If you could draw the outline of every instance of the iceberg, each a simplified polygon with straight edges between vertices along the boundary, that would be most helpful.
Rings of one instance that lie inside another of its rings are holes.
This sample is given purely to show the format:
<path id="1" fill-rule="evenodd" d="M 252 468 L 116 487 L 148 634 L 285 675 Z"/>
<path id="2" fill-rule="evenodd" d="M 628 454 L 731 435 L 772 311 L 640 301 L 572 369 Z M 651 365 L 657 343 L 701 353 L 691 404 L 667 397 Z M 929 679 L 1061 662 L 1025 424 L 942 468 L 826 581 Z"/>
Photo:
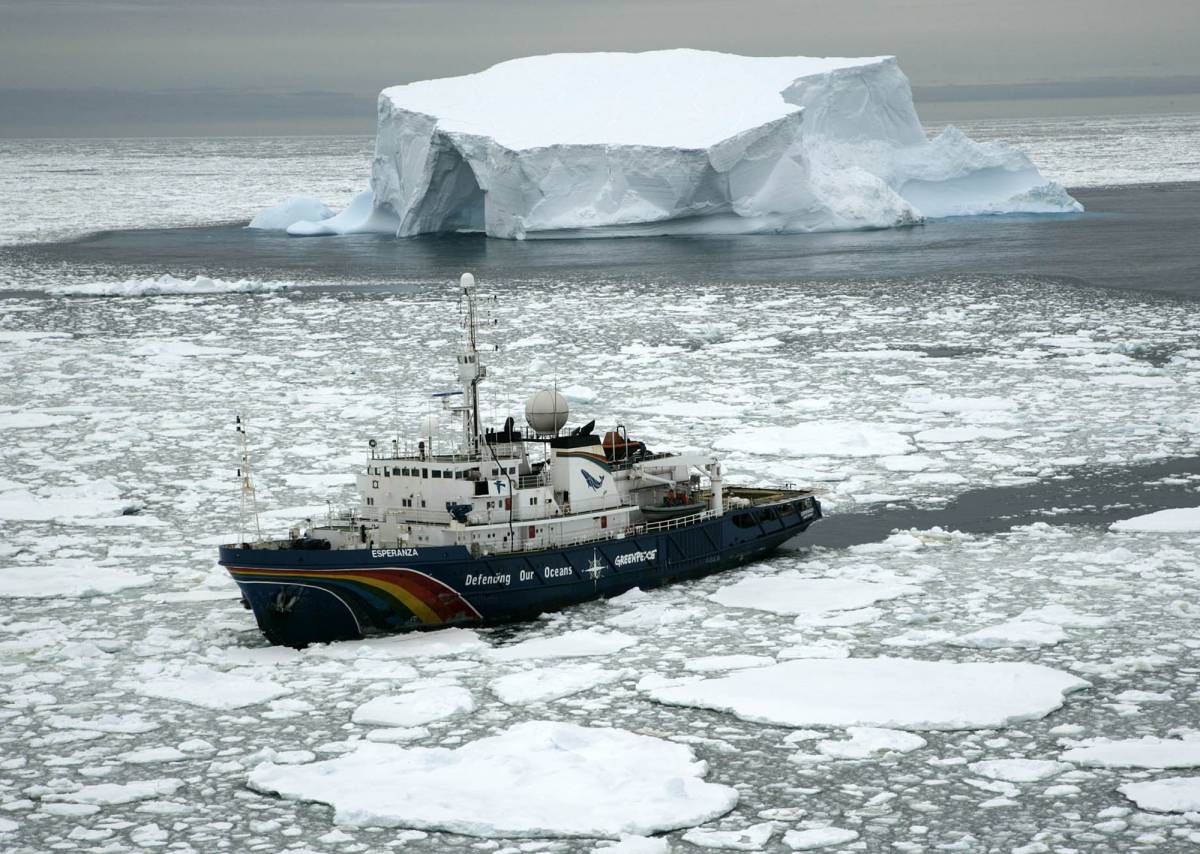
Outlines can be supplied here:
<path id="1" fill-rule="evenodd" d="M 975 143 L 953 127 L 929 141 L 915 111 L 909 82 L 893 58 L 748 57 L 700 50 L 681 49 L 631 53 L 585 53 L 536 56 L 503 62 L 476 74 L 418 82 L 383 89 L 378 103 L 378 133 L 369 194 L 344 221 L 293 222 L 287 232 L 300 235 L 375 231 L 405 236 L 471 230 L 499 238 L 817 231 L 893 227 L 937 217 L 1006 213 L 1063 213 L 1083 210 L 1061 186 L 1044 178 L 1022 151 L 1001 142 Z"/>

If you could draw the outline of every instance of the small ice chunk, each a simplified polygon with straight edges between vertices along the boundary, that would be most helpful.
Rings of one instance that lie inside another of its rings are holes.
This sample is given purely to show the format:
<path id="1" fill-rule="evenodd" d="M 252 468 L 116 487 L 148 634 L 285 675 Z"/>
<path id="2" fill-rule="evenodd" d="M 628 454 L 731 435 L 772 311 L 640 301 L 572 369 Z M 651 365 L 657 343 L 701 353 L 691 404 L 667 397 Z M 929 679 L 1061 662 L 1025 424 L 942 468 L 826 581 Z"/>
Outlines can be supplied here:
<path id="1" fill-rule="evenodd" d="M 1147 736 L 1139 738 L 1119 740 L 1110 740 L 1101 738 L 1085 740 L 1061 755 L 1062 760 L 1087 766 L 1117 768 L 1123 767 L 1144 768 L 1180 768 L 1200 766 L 1200 740 L 1185 740 Z"/>
<path id="2" fill-rule="evenodd" d="M 1062 604 L 1051 604 L 1038 608 L 1028 609 L 1017 616 L 1014 620 L 1020 622 L 1033 622 L 1053 624 L 1069 628 L 1094 628 L 1108 625 L 1111 621 L 1109 617 L 1081 614 Z"/>
<path id="3" fill-rule="evenodd" d="M 669 854 L 670 847 L 668 841 L 664 838 L 633 835 L 622 835 L 617 842 L 600 845 L 592 849 L 592 854 Z"/>
<path id="4" fill-rule="evenodd" d="M 754 851 L 761 850 L 768 842 L 778 826 L 774 822 L 768 821 L 749 826 L 740 830 L 712 830 L 697 828 L 687 831 L 681 839 L 700 848 L 731 850 Z"/>
<path id="5" fill-rule="evenodd" d="M 877 602 L 921 592 L 919 587 L 898 581 L 866 581 L 832 578 L 807 578 L 798 571 L 792 570 L 772 576 L 759 576 L 747 578 L 719 589 L 708 598 L 727 607 L 749 608 L 785 615 L 807 615 L 858 609 Z"/>
<path id="6" fill-rule="evenodd" d="M 697 680 L 681 684 L 646 685 L 650 698 L 669 705 L 692 706 L 729 712 L 744 720 L 788 726 L 868 726 L 920 730 L 945 730 L 1001 727 L 1016 721 L 1038 719 L 1063 705 L 1065 694 L 1090 686 L 1087 682 L 1065 672 L 1036 664 L 932 661 L 881 658 L 851 659 L 798 659 L 767 667 L 739 671 L 723 677 Z"/>
<path id="7" fill-rule="evenodd" d="M 1072 767 L 1066 763 L 1049 760 L 1041 760 L 1018 758 L 1007 759 L 985 760 L 970 763 L 969 767 L 975 773 L 990 779 L 1014 783 L 1033 782 L 1051 778 L 1068 770 Z"/>
<path id="8" fill-rule="evenodd" d="M 252 676 L 220 671 L 198 665 L 181 668 L 175 675 L 147 676 L 131 684 L 134 690 L 146 696 L 178 701 L 210 709 L 225 710 L 260 704 L 288 693 L 288 689 L 258 675 Z"/>
<path id="9" fill-rule="evenodd" d="M 405 747 L 367 742 L 341 757 L 301 766 L 258 765 L 249 775 L 249 786 L 260 791 L 277 793 L 286 799 L 323 802 L 334 806 L 336 823 L 347 826 L 407 827 L 485 837 L 619 837 L 625 834 L 645 835 L 697 825 L 724 814 L 735 806 L 739 796 L 734 788 L 705 782 L 706 766 L 684 745 L 612 728 L 594 728 L 548 721 L 529 721 L 454 749 Z"/>
<path id="10" fill-rule="evenodd" d="M 705 656 L 689 659 L 684 662 L 685 669 L 692 672 L 706 672 L 734 670 L 771 665 L 775 663 L 775 659 L 770 657 L 745 654 L 721 655 Z"/>
<path id="11" fill-rule="evenodd" d="M 119 761 L 132 764 L 145 764 L 177 761 L 188 758 L 188 755 L 177 748 L 168 746 L 162 746 L 135 750 L 120 754 L 116 757 Z"/>
<path id="12" fill-rule="evenodd" d="M 908 753 L 925 746 L 927 742 L 924 738 L 913 733 L 890 729 L 874 727 L 847 727 L 848 740 L 820 740 L 816 746 L 820 753 L 833 759 L 866 759 L 891 752 L 900 753 Z"/>
<path id="13" fill-rule="evenodd" d="M 134 781 L 123 783 L 104 783 L 85 786 L 73 792 L 49 794 L 42 798 L 46 801 L 64 801 L 72 803 L 98 805 L 120 805 L 172 795 L 184 785 L 183 780 L 172 778 L 154 780 Z"/>
<path id="14" fill-rule="evenodd" d="M 1034 648 L 1054 645 L 1066 639 L 1067 635 L 1061 626 L 1049 623 L 1014 620 L 981 629 L 959 637 L 953 642 L 957 645 L 985 649 L 1008 648 Z"/>
<path id="15" fill-rule="evenodd" d="M 534 638 L 511 645 L 492 649 L 487 655 L 490 660 L 503 662 L 536 659 L 546 659 L 610 655 L 637 644 L 638 638 L 619 632 L 607 632 L 596 629 L 587 629 L 567 632 L 559 635 Z"/>
<path id="16" fill-rule="evenodd" d="M 853 830 L 832 827 L 812 828 L 801 830 L 790 830 L 785 833 L 783 842 L 793 850 L 804 851 L 840 845 L 856 840 L 859 836 L 858 832 Z"/>
<path id="17" fill-rule="evenodd" d="M 168 274 L 156 278 L 130 279 L 119 282 L 100 282 L 51 288 L 47 292 L 55 296 L 120 297 L 137 297 L 253 293 L 269 293 L 294 287 L 294 283 L 289 281 L 265 281 L 242 279 L 231 281 L 198 276 L 188 279 L 180 279 Z"/>
<path id="18" fill-rule="evenodd" d="M 633 676 L 635 672 L 625 669 L 605 669 L 593 664 L 540 668 L 505 675 L 492 682 L 491 689 L 500 700 L 508 705 L 522 705 L 552 701 Z"/>
<path id="19" fill-rule="evenodd" d="M 1117 532 L 1189 533 L 1200 532 L 1200 507 L 1173 508 L 1114 522 L 1110 526 L 1110 530 Z"/>
<path id="20" fill-rule="evenodd" d="M 102 567 L 90 562 L 74 560 L 24 566 L 0 567 L 0 598 L 39 598 L 90 597 L 110 594 L 121 590 L 146 586 L 155 583 L 152 576 L 138 574 L 116 567 Z M 0 518 L 13 518 L 3 513 L 3 496 L 0 496 Z"/>
<path id="21" fill-rule="evenodd" d="M 436 721 L 471 713 L 475 708 L 475 701 L 470 691 L 460 686 L 451 685 L 424 688 L 406 693 L 376 697 L 359 706 L 352 715 L 353 723 L 391 727 L 416 727 Z"/>
<path id="22" fill-rule="evenodd" d="M 901 432 L 902 425 L 849 421 L 831 421 L 809 420 L 790 426 L 772 425 L 746 428 L 717 440 L 714 446 L 720 450 L 771 456 L 790 455 L 799 447 L 809 456 L 840 457 L 903 456 L 914 449 L 911 440 Z"/>
<path id="23" fill-rule="evenodd" d="M 1134 802 L 1140 809 L 1158 812 L 1176 812 L 1183 813 L 1200 811 L 1200 777 L 1175 777 L 1127 784 L 1117 788 L 1120 793 Z"/>
<path id="24" fill-rule="evenodd" d="M 319 199 L 303 196 L 296 196 L 263 210 L 254 217 L 245 228 L 249 229 L 285 231 L 292 224 L 302 220 L 317 222 L 331 218 L 335 213 Z"/>

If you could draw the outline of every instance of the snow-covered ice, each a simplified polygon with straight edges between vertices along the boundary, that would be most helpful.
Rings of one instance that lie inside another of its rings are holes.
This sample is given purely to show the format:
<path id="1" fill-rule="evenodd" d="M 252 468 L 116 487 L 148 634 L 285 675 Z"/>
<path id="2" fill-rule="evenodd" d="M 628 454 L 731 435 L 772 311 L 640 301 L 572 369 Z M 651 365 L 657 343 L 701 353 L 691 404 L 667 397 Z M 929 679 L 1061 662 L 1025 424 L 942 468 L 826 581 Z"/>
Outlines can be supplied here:
<path id="1" fill-rule="evenodd" d="M 221 671 L 202 666 L 188 666 L 175 671 L 157 672 L 158 667 L 149 667 L 133 685 L 134 690 L 146 696 L 171 700 L 215 710 L 235 709 L 260 704 L 288 693 L 289 689 L 258 674 L 245 674 Z"/>
<path id="2" fill-rule="evenodd" d="M 784 834 L 783 841 L 792 851 L 805 851 L 840 846 L 858 839 L 859 833 L 853 829 L 832 827 L 816 827 L 802 830 L 789 830 Z"/>
<path id="3" fill-rule="evenodd" d="M 1082 209 L 1060 186 L 1044 178 L 1025 154 L 1000 142 L 975 143 L 954 127 L 928 141 L 916 114 L 908 81 L 893 58 L 746 57 L 708 51 L 679 49 L 629 53 L 595 52 L 526 57 L 503 62 L 479 73 L 387 88 L 381 94 L 371 196 L 359 197 L 339 218 L 292 223 L 290 234 L 340 234 L 349 231 L 381 231 L 407 236 L 430 232 L 485 231 L 489 236 L 515 238 L 566 229 L 639 234 L 804 231 L 907 225 L 928 217 L 1017 212 L 1068 212 Z"/>
<path id="4" fill-rule="evenodd" d="M 589 663 L 587 664 L 539 668 L 507 674 L 496 679 L 491 685 L 491 691 L 504 703 L 510 705 L 522 705 L 547 702 L 569 696 L 630 677 L 635 673 L 631 670 L 606 668 Z"/>
<path id="5" fill-rule="evenodd" d="M 1067 636 L 1061 625 L 1033 620 L 1014 619 L 1006 622 L 986 627 L 958 637 L 954 642 L 963 646 L 982 648 L 1031 648 L 1054 645 L 1064 640 Z"/>
<path id="6" fill-rule="evenodd" d="M 153 583 L 153 576 L 137 574 L 120 568 L 100 566 L 84 561 L 62 561 L 36 566 L 0 566 L 0 598 L 47 598 L 100 596 L 131 588 L 144 587 Z"/>
<path id="7" fill-rule="evenodd" d="M 724 677 L 650 688 L 648 694 L 658 702 L 727 711 L 745 720 L 789 726 L 859 726 L 923 730 L 945 730 L 1002 727 L 1016 722 L 1041 718 L 1062 705 L 1067 693 L 1088 687 L 1089 683 L 1062 671 L 1024 663 L 962 663 L 881 658 L 879 659 L 799 659 L 763 668 L 739 671 Z"/>
<path id="8" fill-rule="evenodd" d="M 865 759 L 890 752 L 907 753 L 924 747 L 927 743 L 925 739 L 913 733 L 876 727 L 848 727 L 846 733 L 849 738 L 845 740 L 835 739 L 818 740 L 816 747 L 819 753 L 834 759 Z"/>
<path id="9" fill-rule="evenodd" d="M 1014 783 L 1036 782 L 1054 777 L 1071 769 L 1069 764 L 1052 760 L 1044 760 L 1016 758 L 1012 759 L 1002 759 L 982 760 L 970 763 L 970 771 L 990 779 Z"/>
<path id="10" fill-rule="evenodd" d="M 612 654 L 626 649 L 638 643 L 638 638 L 622 632 L 590 629 L 531 639 L 512 645 L 492 649 L 486 656 L 494 661 L 507 662 L 534 659 L 544 659 L 586 657 Z"/>
<path id="11" fill-rule="evenodd" d="M 354 723 L 391 727 L 410 728 L 472 712 L 475 708 L 475 702 L 471 692 L 460 686 L 433 686 L 393 695 L 378 696 L 359 706 L 352 715 Z"/>
<path id="12" fill-rule="evenodd" d="M 802 450 L 806 455 L 840 457 L 890 456 L 904 454 L 914 449 L 911 440 L 900 432 L 898 425 L 860 422 L 811 420 L 788 426 L 768 426 L 743 429 L 717 440 L 715 447 L 719 449 L 774 456 L 792 454 Z"/>
<path id="13" fill-rule="evenodd" d="M 1189 740 L 1144 736 L 1139 738 L 1113 740 L 1101 738 L 1082 741 L 1061 754 L 1061 760 L 1082 765 L 1115 768 L 1177 768 L 1200 767 L 1200 737 Z"/>
<path id="14" fill-rule="evenodd" d="M 832 611 L 843 611 L 861 608 L 880 601 L 918 593 L 920 588 L 914 585 L 891 581 L 861 581 L 849 579 L 806 578 L 797 570 L 773 576 L 751 577 L 721 588 L 710 598 L 727 607 L 750 608 L 784 615 L 821 614 Z"/>
<path id="15" fill-rule="evenodd" d="M 1172 508 L 1117 521 L 1111 524 L 1111 530 L 1119 532 L 1159 532 L 1163 533 L 1200 532 L 1200 507 L 1191 507 L 1187 508 Z"/>
<path id="16" fill-rule="evenodd" d="M 297 196 L 286 200 L 263 210 L 253 217 L 246 227 L 250 229 L 263 230 L 285 230 L 294 223 L 301 220 L 320 221 L 334 216 L 334 212 L 320 200 L 304 196 Z"/>
<path id="17" fill-rule="evenodd" d="M 251 787 L 293 799 L 321 801 L 335 806 L 337 823 L 347 826 L 379 826 L 445 830 L 473 836 L 529 837 L 548 836 L 619 837 L 623 834 L 647 834 L 698 824 L 730 811 L 739 800 L 735 789 L 702 780 L 707 768 L 688 747 L 618 729 L 603 729 L 545 721 L 530 721 L 512 726 L 498 735 L 472 741 L 458 748 L 406 748 L 369 742 L 338 758 L 300 766 L 258 765 L 248 776 Z"/>
<path id="18" fill-rule="evenodd" d="M 1119 787 L 1118 791 L 1134 802 L 1141 809 L 1159 812 L 1200 812 L 1200 777 L 1174 777 L 1126 784 Z"/>
<path id="19" fill-rule="evenodd" d="M 48 289 L 50 294 L 57 296 L 134 297 L 247 293 L 255 294 L 275 292 L 295 286 L 290 282 L 280 282 L 243 279 L 228 281 L 201 276 L 185 279 L 176 278 L 168 273 L 154 278 L 130 279 L 120 282 L 98 282 L 65 286 Z"/>
<path id="20" fill-rule="evenodd" d="M 700 828 L 694 828 L 683 834 L 682 840 L 700 848 L 727 850 L 758 851 L 766 845 L 774 834 L 778 827 L 776 823 L 768 821 L 759 823 L 737 830 L 712 830 Z"/>

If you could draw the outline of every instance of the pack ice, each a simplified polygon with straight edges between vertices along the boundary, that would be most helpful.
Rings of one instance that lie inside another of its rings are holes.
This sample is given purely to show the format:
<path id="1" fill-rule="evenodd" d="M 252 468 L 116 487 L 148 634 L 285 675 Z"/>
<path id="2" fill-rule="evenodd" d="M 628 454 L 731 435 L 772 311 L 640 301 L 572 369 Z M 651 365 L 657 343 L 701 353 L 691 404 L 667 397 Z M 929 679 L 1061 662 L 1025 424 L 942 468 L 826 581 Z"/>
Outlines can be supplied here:
<path id="1" fill-rule="evenodd" d="M 339 219 L 292 222 L 287 231 L 299 235 L 378 231 L 407 236 L 433 232 L 482 231 L 493 237 L 517 238 L 584 228 L 596 235 L 840 230 L 898 226 L 931 217 L 1018 212 L 1056 213 L 1083 209 L 1060 186 L 1043 178 L 1023 152 L 999 142 L 975 143 L 951 127 L 930 142 L 919 124 L 908 81 L 893 58 L 750 57 L 681 49 L 635 53 L 558 54 L 510 60 L 478 73 L 387 88 L 380 95 L 370 208 L 365 196 Z"/>

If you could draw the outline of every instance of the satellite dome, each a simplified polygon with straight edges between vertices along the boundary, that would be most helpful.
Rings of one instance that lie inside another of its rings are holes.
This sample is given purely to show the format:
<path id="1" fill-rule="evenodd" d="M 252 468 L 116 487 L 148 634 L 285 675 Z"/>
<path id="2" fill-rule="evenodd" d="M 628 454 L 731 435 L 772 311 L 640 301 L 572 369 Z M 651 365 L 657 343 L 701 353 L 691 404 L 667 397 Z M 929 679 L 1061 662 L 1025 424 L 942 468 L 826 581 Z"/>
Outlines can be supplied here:
<path id="1" fill-rule="evenodd" d="M 544 389 L 534 394 L 526 403 L 525 412 L 527 423 L 536 433 L 541 434 L 557 433 L 566 423 L 569 412 L 566 398 L 555 390 Z"/>

